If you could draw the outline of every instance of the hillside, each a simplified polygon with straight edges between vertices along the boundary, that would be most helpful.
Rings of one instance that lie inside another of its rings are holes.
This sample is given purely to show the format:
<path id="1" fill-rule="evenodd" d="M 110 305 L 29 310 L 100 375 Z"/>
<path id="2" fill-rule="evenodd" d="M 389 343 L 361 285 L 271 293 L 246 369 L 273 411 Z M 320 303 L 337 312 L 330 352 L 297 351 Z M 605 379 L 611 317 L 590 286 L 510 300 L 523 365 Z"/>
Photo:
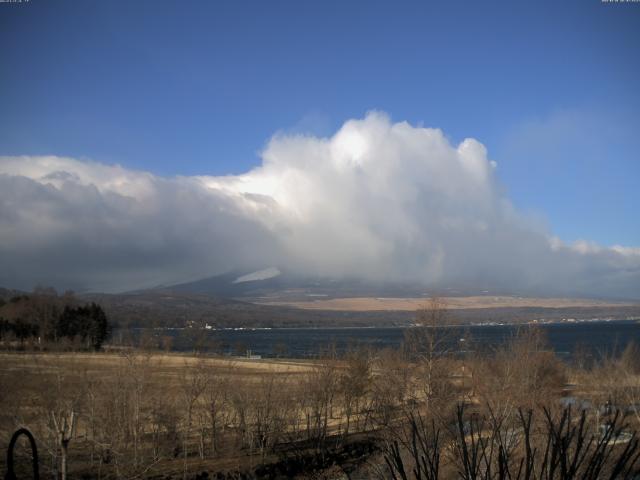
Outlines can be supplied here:
<path id="1" fill-rule="evenodd" d="M 415 309 L 378 310 L 336 309 L 303 309 L 288 305 L 265 305 L 205 295 L 148 292 L 144 293 L 115 295 L 98 294 L 84 295 L 87 300 L 95 301 L 102 305 L 108 316 L 122 326 L 145 327 L 183 327 L 190 324 L 202 325 L 208 324 L 217 328 L 254 328 L 356 326 L 392 326 L 409 325 L 414 321 Z M 610 305 L 588 305 L 558 306 L 548 305 L 487 307 L 483 308 L 472 307 L 451 309 L 449 316 L 455 323 L 485 323 L 489 322 L 508 323 L 528 322 L 533 320 L 560 321 L 564 319 L 587 319 L 602 318 L 623 319 L 640 317 L 640 305 Z"/>

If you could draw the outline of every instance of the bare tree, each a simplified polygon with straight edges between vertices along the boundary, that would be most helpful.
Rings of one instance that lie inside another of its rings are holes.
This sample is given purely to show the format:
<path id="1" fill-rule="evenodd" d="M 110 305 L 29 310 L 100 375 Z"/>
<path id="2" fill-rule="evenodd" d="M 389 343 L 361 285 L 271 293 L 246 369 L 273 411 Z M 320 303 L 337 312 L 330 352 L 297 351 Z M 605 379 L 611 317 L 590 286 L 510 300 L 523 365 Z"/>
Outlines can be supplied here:
<path id="1" fill-rule="evenodd" d="M 448 358 L 453 341 L 451 326 L 451 319 L 445 302 L 438 297 L 431 297 L 424 306 L 417 310 L 415 327 L 408 329 L 406 333 L 405 343 L 409 356 L 417 363 L 414 370 L 416 384 L 415 388 L 421 397 L 416 399 L 424 402 L 428 409 L 438 397 L 451 392 L 451 365 Z"/>
<path id="2" fill-rule="evenodd" d="M 207 371 L 208 377 L 205 390 L 203 394 L 203 406 L 200 416 L 200 432 L 201 456 L 205 457 L 205 438 L 209 431 L 209 444 L 211 455 L 215 457 L 219 448 L 219 438 L 221 430 L 226 426 L 228 416 L 227 407 L 229 399 L 229 379 L 216 373 L 213 369 Z"/>
<path id="3" fill-rule="evenodd" d="M 206 365 L 204 359 L 200 357 L 195 363 L 184 362 L 183 373 L 180 377 L 179 383 L 180 387 L 180 397 L 184 411 L 183 428 L 183 477 L 186 478 L 187 472 L 188 442 L 191 435 L 191 430 L 193 425 L 194 413 L 198 403 L 206 391 L 209 378 Z"/>
<path id="4" fill-rule="evenodd" d="M 339 372 L 340 376 L 339 381 L 339 392 L 341 397 L 343 410 L 346 422 L 344 429 L 345 437 L 349 434 L 352 419 L 354 415 L 358 418 L 361 408 L 363 402 L 370 391 L 372 378 L 371 361 L 371 356 L 370 352 L 364 349 L 357 349 L 347 353 L 344 361 L 345 365 Z"/>
<path id="5" fill-rule="evenodd" d="M 603 432 L 591 431 L 586 420 L 586 411 L 582 410 L 578 416 L 572 415 L 571 409 L 565 409 L 555 416 L 546 408 L 542 410 L 543 420 L 541 431 L 535 431 L 534 411 L 518 409 L 518 422 L 513 426 L 494 416 L 483 416 L 473 413 L 467 414 L 464 406 L 458 405 L 455 421 L 449 432 L 444 433 L 432 422 L 427 422 L 419 413 L 410 417 L 403 438 L 387 443 L 383 451 L 386 464 L 392 479 L 435 480 L 442 477 L 442 459 L 449 455 L 455 466 L 455 477 L 467 480 L 571 480 L 577 478 L 592 480 L 607 478 L 631 479 L 637 477 L 640 458 L 640 443 L 634 434 L 630 439 L 623 437 L 624 425 L 618 412 Z"/>
<path id="6" fill-rule="evenodd" d="M 72 407 L 68 412 L 52 412 L 50 413 L 52 425 L 56 436 L 56 441 L 61 453 L 60 467 L 61 480 L 67 480 L 67 464 L 69 441 L 75 436 L 76 428 L 77 414 Z"/>
<path id="7" fill-rule="evenodd" d="M 521 331 L 507 344 L 492 354 L 477 358 L 470 367 L 473 372 L 473 389 L 476 397 L 498 417 L 514 417 L 518 407 L 530 408 L 542 404 L 549 405 L 555 399 L 559 399 L 563 387 L 566 382 L 565 368 L 555 355 L 546 345 L 546 340 L 540 330 L 527 328 Z"/>
<path id="8" fill-rule="evenodd" d="M 406 359 L 401 351 L 392 349 L 386 349 L 379 352 L 374 364 L 372 383 L 373 399 L 374 408 L 378 425 L 385 427 L 389 426 L 396 412 L 406 401 L 411 378 L 411 370 Z"/>
<path id="9" fill-rule="evenodd" d="M 307 438 L 315 447 L 320 452 L 324 451 L 329 430 L 329 422 L 338 388 L 338 374 L 336 360 L 330 357 L 315 365 L 312 370 L 305 378 L 304 388 L 303 409 L 306 421 Z"/>
<path id="10" fill-rule="evenodd" d="M 69 449 L 71 441 L 75 438 L 78 418 L 83 409 L 86 391 L 86 386 L 82 383 L 76 381 L 73 376 L 53 365 L 48 365 L 38 360 L 39 368 L 43 369 L 40 374 L 40 388 L 38 392 L 41 398 L 39 419 L 43 422 L 41 438 L 45 440 L 44 445 L 51 455 L 54 474 L 59 473 L 62 480 L 66 480 L 69 469 Z M 73 355 L 66 367 L 81 369 L 78 359 Z"/>

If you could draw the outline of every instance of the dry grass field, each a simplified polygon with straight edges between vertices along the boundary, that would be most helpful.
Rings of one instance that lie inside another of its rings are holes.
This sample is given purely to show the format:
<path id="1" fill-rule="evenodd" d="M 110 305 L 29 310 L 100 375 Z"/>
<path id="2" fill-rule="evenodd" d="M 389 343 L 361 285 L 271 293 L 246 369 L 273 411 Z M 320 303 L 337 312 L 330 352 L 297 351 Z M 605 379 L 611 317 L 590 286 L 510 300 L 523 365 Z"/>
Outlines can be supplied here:
<path id="1" fill-rule="evenodd" d="M 101 469 L 107 479 L 147 469 L 146 473 L 160 472 L 177 475 L 185 469 L 196 472 L 205 468 L 236 469 L 255 462 L 236 441 L 236 412 L 246 415 L 251 406 L 251 392 L 272 392 L 274 397 L 296 390 L 296 386 L 314 370 L 313 364 L 303 361 L 203 357 L 190 355 L 125 350 L 115 353 L 57 352 L 0 352 L 0 450 L 5 452 L 11 433 L 20 426 L 26 426 L 36 433 L 43 471 L 50 471 L 50 464 L 60 461 L 56 449 L 56 434 L 51 423 L 53 417 L 65 418 L 73 410 L 78 419 L 69 450 L 69 474 Z M 207 427 L 210 438 L 211 423 L 220 422 L 220 444 L 213 455 L 210 439 L 205 443 L 203 430 Z M 3 454 L 0 458 L 0 472 L 6 468 Z M 136 460 L 131 460 L 133 449 L 139 450 Z M 251 438 L 251 452 L 258 450 Z"/>
<path id="2" fill-rule="evenodd" d="M 171 379 L 177 378 L 185 369 L 196 367 L 214 371 L 224 376 L 240 378 L 268 374 L 285 374 L 308 373 L 312 368 L 312 364 L 303 360 L 255 359 L 245 359 L 241 357 L 220 358 L 216 357 L 200 357 L 189 354 L 171 353 L 143 353 L 138 352 L 134 355 L 142 355 L 147 365 L 160 380 L 167 381 L 166 386 L 172 388 Z M 10 380 L 15 380 L 15 375 L 45 375 L 57 373 L 105 376 L 124 366 L 130 353 L 125 350 L 121 353 L 87 352 L 36 352 L 14 353 L 0 352 L 0 377 L 3 381 L 1 385 Z"/>
<path id="3" fill-rule="evenodd" d="M 520 411 L 536 410 L 536 429 L 546 429 L 542 406 L 557 416 L 564 400 L 581 399 L 589 405 L 589 431 L 597 433 L 605 420 L 603 405 L 617 405 L 631 412 L 624 421 L 636 430 L 640 423 L 640 413 L 631 406 L 640 405 L 640 358 L 638 348 L 628 348 L 622 358 L 590 367 L 565 365 L 549 350 L 537 329 L 529 331 L 494 353 L 463 358 L 437 354 L 445 332 L 431 329 L 413 329 L 405 350 L 359 350 L 314 361 L 266 360 L 186 355 L 127 349 L 105 353 L 69 352 L 0 352 L 0 449 L 5 450 L 12 432 L 25 425 L 37 436 L 43 478 L 59 477 L 64 464 L 70 478 L 203 479 L 202 471 L 220 478 L 268 478 L 328 479 L 339 478 L 370 478 L 390 460 L 399 461 L 388 447 L 416 427 L 415 419 L 431 419 L 420 426 L 421 434 L 430 435 L 429 425 L 438 425 L 448 441 L 468 442 L 465 433 L 456 440 L 456 408 L 465 404 L 468 418 L 489 419 L 477 428 L 512 432 Z M 454 449 L 429 443 L 427 454 L 442 448 L 442 479 L 454 479 L 462 461 Z M 24 471 L 27 463 L 22 445 L 20 463 Z M 1 456 L 0 472 L 6 467 Z"/>
<path id="4" fill-rule="evenodd" d="M 602 300 L 571 298 L 536 298 L 505 296 L 470 296 L 466 297 L 441 297 L 440 300 L 450 309 L 454 310 L 465 309 L 538 307 L 547 308 L 605 307 L 637 306 L 638 303 L 606 301 Z M 264 305 L 296 307 L 302 309 L 352 311 L 414 311 L 424 306 L 428 299 L 422 298 L 392 298 L 370 297 L 354 297 L 352 298 L 335 298 L 327 299 L 319 298 L 307 301 L 278 301 L 256 302 Z"/>

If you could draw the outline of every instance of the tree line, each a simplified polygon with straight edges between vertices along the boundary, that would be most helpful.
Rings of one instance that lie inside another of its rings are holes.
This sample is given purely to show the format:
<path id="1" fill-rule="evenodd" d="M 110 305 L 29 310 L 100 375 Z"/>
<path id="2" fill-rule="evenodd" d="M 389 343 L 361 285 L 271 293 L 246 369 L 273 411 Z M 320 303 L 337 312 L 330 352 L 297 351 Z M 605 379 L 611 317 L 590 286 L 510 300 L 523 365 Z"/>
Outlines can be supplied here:
<path id="1" fill-rule="evenodd" d="M 32 294 L 21 294 L 10 297 L 7 301 L 0 299 L 0 341 L 3 345 L 23 347 L 27 344 L 42 346 L 57 346 L 64 345 L 99 350 L 111 333 L 112 327 L 102 307 L 95 303 L 81 304 L 71 291 L 58 296 L 54 289 L 36 288 Z"/>

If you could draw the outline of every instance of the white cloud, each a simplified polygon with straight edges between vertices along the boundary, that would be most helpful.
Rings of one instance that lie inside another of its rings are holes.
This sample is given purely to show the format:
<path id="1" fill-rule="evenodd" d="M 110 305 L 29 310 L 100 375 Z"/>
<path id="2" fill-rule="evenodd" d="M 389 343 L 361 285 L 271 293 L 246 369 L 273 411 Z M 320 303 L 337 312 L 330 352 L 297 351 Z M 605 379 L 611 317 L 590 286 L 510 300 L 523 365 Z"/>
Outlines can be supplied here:
<path id="1" fill-rule="evenodd" d="M 431 285 L 518 289 L 537 293 L 624 295 L 638 296 L 640 289 L 640 250 L 618 246 L 607 248 L 584 242 L 568 246 L 513 208 L 494 176 L 496 166 L 481 143 L 470 138 L 455 146 L 438 130 L 391 122 L 384 114 L 374 112 L 359 120 L 350 120 L 331 138 L 287 134 L 275 135 L 264 150 L 262 165 L 239 176 L 165 178 L 121 167 L 57 157 L 5 157 L 0 159 L 0 284 L 27 286 L 40 283 L 118 290 L 193 279 L 236 269 L 256 270 L 272 265 L 304 274 L 360 277 L 369 279 L 413 281 Z"/>

